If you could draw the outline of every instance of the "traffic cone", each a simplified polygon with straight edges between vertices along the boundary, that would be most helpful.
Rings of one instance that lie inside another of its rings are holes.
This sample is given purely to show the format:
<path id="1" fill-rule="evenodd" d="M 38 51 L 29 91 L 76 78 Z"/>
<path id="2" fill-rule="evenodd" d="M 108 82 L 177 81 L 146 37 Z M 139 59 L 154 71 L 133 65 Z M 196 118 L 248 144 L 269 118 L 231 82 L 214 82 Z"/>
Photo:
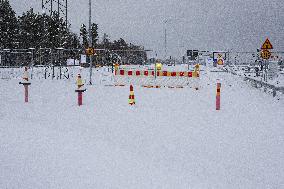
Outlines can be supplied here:
<path id="1" fill-rule="evenodd" d="M 129 102 L 130 105 L 134 105 L 135 103 L 135 99 L 134 94 L 133 85 L 130 85 L 130 89 Z"/>

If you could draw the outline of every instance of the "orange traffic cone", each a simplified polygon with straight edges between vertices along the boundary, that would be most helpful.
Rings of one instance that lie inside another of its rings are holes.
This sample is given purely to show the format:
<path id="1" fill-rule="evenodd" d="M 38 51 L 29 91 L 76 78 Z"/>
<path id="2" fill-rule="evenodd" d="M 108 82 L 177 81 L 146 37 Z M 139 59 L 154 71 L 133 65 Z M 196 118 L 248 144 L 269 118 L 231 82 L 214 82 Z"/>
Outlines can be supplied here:
<path id="1" fill-rule="evenodd" d="M 134 94 L 133 85 L 130 85 L 130 89 L 129 102 L 130 105 L 134 105 L 135 103 L 135 99 Z"/>

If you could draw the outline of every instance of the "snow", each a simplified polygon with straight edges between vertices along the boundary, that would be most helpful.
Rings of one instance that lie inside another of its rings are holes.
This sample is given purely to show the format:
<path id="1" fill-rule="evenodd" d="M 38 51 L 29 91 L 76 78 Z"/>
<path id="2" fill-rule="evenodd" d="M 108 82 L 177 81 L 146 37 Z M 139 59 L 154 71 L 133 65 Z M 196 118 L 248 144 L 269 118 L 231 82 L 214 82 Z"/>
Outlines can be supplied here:
<path id="1" fill-rule="evenodd" d="M 237 76 L 227 73 L 212 72 L 208 70 L 201 73 L 199 91 L 189 87 L 181 89 L 170 89 L 166 88 L 150 89 L 134 86 L 136 106 L 128 106 L 129 87 L 106 87 L 100 79 L 107 69 L 102 68 L 94 71 L 94 86 L 88 86 L 83 98 L 83 106 L 77 107 L 77 95 L 74 77 L 68 80 L 46 80 L 35 77 L 30 88 L 30 103 L 24 104 L 24 87 L 18 84 L 19 79 L 0 79 L 1 88 L 0 117 L 0 188 L 41 188 L 67 189 L 90 188 L 214 188 L 284 188 L 284 165 L 284 131 L 283 127 L 284 107 L 283 99 L 278 100 L 270 95 L 249 86 Z M 222 84 L 221 91 L 221 111 L 215 111 L 216 79 L 220 79 Z M 88 68 L 82 71 L 81 75 L 87 79 Z"/>

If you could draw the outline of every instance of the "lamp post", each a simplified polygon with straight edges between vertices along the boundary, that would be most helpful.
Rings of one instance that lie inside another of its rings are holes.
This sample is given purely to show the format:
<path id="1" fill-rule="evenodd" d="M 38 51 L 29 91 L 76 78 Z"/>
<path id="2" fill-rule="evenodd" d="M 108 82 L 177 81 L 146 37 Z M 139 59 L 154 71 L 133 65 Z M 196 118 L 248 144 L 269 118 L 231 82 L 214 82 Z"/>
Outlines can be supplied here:
<path id="1" fill-rule="evenodd" d="M 165 34 L 164 32 L 165 37 L 164 35 L 165 39 L 164 41 L 165 49 L 165 54 L 164 58 L 166 62 L 167 56 L 167 33 L 166 24 L 168 21 L 169 20 L 165 20 L 164 23 L 164 30 Z"/>
<path id="2" fill-rule="evenodd" d="M 89 0 L 89 47 L 92 47 L 92 38 L 91 23 L 91 0 Z M 89 85 L 92 85 L 92 62 L 93 64 L 92 59 L 92 54 L 89 55 L 90 63 L 90 74 L 89 74 L 90 76 L 89 81 Z"/>

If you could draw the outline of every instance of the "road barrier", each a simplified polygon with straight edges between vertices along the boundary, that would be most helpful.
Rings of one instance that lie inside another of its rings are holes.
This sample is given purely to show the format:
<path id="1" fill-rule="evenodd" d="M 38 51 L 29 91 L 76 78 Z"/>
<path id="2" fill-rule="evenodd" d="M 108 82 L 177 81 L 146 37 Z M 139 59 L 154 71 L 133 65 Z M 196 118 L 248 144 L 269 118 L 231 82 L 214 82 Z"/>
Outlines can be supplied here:
<path id="1" fill-rule="evenodd" d="M 199 78 L 199 72 L 195 71 L 162 71 L 148 70 L 126 69 L 116 69 L 114 73 L 114 84 L 117 86 L 132 84 L 143 86 L 149 88 L 170 87 L 174 88 L 177 87 L 181 88 L 185 86 L 192 85 L 196 88 L 196 82 L 198 82 Z"/>

